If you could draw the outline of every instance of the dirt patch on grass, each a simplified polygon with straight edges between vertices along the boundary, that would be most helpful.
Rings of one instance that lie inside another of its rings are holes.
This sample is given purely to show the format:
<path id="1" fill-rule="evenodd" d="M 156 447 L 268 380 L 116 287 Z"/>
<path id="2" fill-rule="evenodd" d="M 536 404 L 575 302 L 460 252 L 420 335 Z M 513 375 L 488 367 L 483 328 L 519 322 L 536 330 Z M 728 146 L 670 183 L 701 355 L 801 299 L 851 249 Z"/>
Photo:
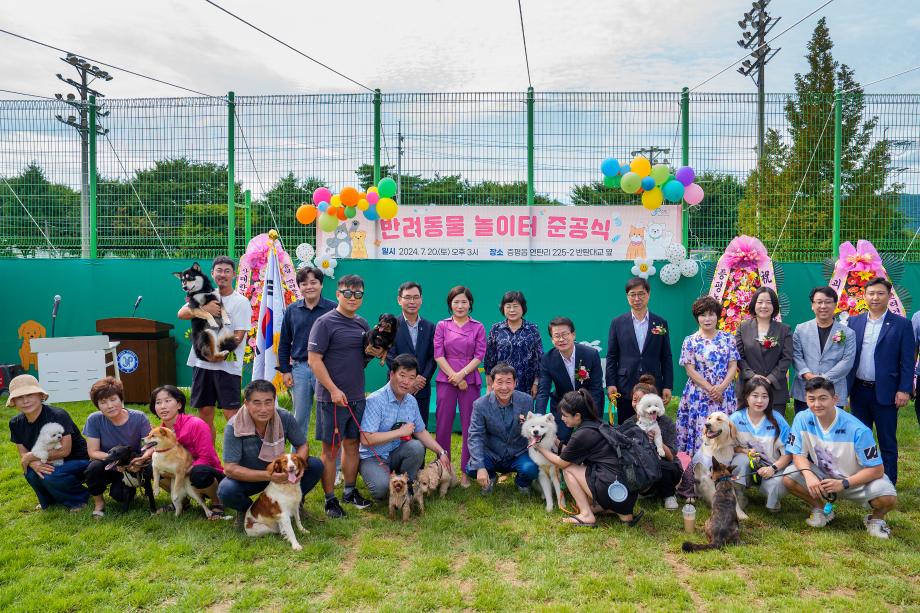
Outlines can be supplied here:
<path id="1" fill-rule="evenodd" d="M 496 562 L 495 568 L 500 577 L 507 581 L 516 588 L 521 588 L 526 587 L 527 583 L 519 578 L 518 567 L 514 560 L 503 558 Z"/>
<path id="2" fill-rule="evenodd" d="M 226 600 L 222 600 L 209 606 L 206 610 L 209 613 L 227 613 L 231 610 L 232 606 L 232 601 Z"/>
<path id="3" fill-rule="evenodd" d="M 683 558 L 672 552 L 666 551 L 663 554 L 663 558 L 668 564 L 679 580 L 681 584 L 690 596 L 694 606 L 695 610 L 700 611 L 707 610 L 706 604 L 693 588 L 689 580 L 692 576 L 693 572 L 684 562 Z"/>

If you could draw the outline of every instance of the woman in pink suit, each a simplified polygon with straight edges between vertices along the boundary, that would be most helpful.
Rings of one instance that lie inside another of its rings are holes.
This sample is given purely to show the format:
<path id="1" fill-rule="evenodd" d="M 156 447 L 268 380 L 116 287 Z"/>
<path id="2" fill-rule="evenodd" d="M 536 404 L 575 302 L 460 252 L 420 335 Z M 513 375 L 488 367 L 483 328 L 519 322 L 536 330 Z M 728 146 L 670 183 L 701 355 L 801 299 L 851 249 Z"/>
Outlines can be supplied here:
<path id="1" fill-rule="evenodd" d="M 478 368 L 486 353 L 486 333 L 483 324 L 469 317 L 473 304 L 473 297 L 469 289 L 457 285 L 448 294 L 447 303 L 451 316 L 437 323 L 434 334 L 434 356 L 439 369 L 436 379 L 436 440 L 442 448 L 450 451 L 452 429 L 458 404 L 461 418 L 462 444 L 460 472 L 462 476 L 461 483 L 463 487 L 469 487 L 469 480 L 465 473 L 465 468 L 469 458 L 467 439 L 473 403 L 479 396 L 482 383 Z"/>

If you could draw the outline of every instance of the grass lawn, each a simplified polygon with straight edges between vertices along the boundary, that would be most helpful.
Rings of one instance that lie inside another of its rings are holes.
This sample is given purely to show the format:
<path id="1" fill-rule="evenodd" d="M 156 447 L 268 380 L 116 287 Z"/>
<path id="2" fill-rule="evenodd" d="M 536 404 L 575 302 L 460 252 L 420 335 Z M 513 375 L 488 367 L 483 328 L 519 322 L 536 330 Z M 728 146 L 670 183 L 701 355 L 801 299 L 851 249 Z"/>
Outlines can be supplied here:
<path id="1" fill-rule="evenodd" d="M 446 500 L 428 499 L 426 515 L 404 524 L 389 521 L 384 504 L 363 512 L 349 509 L 346 520 L 324 521 L 319 487 L 306 500 L 309 534 L 298 537 L 305 549 L 296 553 L 279 537 L 250 539 L 232 529 L 229 522 L 206 522 L 196 506 L 178 519 L 171 516 L 150 517 L 139 500 L 127 515 L 110 502 L 106 518 L 94 522 L 89 513 L 35 512 L 36 498 L 19 471 L 16 451 L 4 426 L 0 448 L 0 504 L 0 611 L 257 610 L 441 610 L 445 609 L 610 611 L 615 610 L 920 610 L 920 539 L 918 426 L 912 408 L 901 411 L 900 508 L 889 516 L 893 537 L 888 542 L 871 539 L 861 525 L 862 509 L 838 504 L 836 521 L 821 531 L 805 526 L 806 506 L 788 496 L 778 517 L 765 512 L 760 494 L 751 495 L 750 520 L 743 525 L 743 545 L 721 551 L 690 554 L 679 552 L 684 537 L 680 512 L 668 512 L 651 500 L 639 501 L 647 516 L 631 530 L 605 519 L 596 531 L 560 525 L 561 513 L 545 514 L 540 496 L 521 497 L 511 481 L 498 486 L 491 497 L 480 497 L 477 488 L 451 490 Z M 63 405 L 81 427 L 92 408 L 89 402 Z M 1 407 L 4 424 L 15 410 Z M 454 439 L 455 457 L 459 457 L 459 436 Z M 708 512 L 697 513 L 700 527 Z"/>

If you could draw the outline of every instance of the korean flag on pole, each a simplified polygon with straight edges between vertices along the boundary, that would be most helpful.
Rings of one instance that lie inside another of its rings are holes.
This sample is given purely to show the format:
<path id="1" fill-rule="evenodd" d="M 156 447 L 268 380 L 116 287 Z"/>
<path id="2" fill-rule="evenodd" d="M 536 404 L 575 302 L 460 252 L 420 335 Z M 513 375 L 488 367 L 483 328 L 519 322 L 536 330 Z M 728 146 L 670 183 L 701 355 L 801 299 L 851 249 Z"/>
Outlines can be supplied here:
<path id="1" fill-rule="evenodd" d="M 273 242 L 266 266 L 256 334 L 255 357 L 253 363 L 252 380 L 261 379 L 273 381 L 279 373 L 276 369 L 279 363 L 277 351 L 285 306 L 284 301 L 284 291 L 277 252 Z"/>

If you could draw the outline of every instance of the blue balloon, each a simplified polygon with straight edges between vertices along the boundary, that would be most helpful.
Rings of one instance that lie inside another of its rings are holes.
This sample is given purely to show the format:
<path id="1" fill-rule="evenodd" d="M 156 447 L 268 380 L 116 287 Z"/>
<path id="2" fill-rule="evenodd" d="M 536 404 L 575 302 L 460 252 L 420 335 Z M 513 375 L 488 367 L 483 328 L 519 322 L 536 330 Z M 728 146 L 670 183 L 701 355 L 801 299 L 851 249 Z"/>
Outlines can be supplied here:
<path id="1" fill-rule="evenodd" d="M 375 205 L 371 205 L 370 207 L 363 212 L 365 219 L 371 221 L 375 221 L 379 219 L 379 215 L 376 211 Z"/>
<path id="2" fill-rule="evenodd" d="M 643 190 L 647 191 L 651 190 L 655 188 L 655 179 L 649 176 L 642 179 L 641 185 Z"/>
<path id="3" fill-rule="evenodd" d="M 630 164 L 629 162 L 626 162 L 620 165 L 620 175 L 622 176 L 626 174 L 631 171 Z"/>
<path id="4" fill-rule="evenodd" d="M 684 185 L 679 181 L 675 179 L 671 179 L 664 184 L 662 190 L 664 197 L 668 202 L 675 203 L 679 202 L 683 197 L 685 189 Z"/>
<path id="5" fill-rule="evenodd" d="M 325 213 L 329 206 L 329 202 L 323 201 L 317 205 L 317 209 L 321 212 Z"/>
<path id="6" fill-rule="evenodd" d="M 602 174 L 606 177 L 610 177 L 614 176 L 618 174 L 620 170 L 620 166 L 617 160 L 613 158 L 607 158 L 602 162 L 601 166 L 601 170 Z"/>

